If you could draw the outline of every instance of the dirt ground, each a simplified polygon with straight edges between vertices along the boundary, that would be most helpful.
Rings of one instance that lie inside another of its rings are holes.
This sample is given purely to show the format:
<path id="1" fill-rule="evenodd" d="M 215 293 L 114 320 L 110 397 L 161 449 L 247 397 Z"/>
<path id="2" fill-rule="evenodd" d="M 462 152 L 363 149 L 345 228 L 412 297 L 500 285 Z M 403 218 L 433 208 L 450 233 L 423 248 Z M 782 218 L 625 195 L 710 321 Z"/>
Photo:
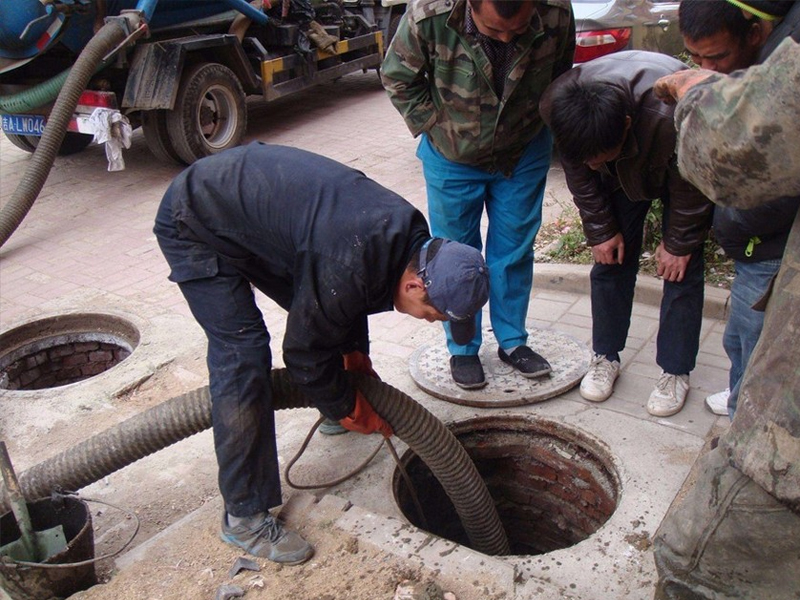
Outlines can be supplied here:
<path id="1" fill-rule="evenodd" d="M 396 558 L 359 543 L 357 539 L 330 528 L 299 529 L 315 545 L 316 555 L 304 565 L 285 567 L 257 558 L 258 571 L 244 570 L 231 577 L 230 570 L 242 553 L 220 541 L 216 532 L 202 526 L 194 530 L 191 539 L 159 546 L 157 555 L 148 554 L 147 560 L 126 569 L 108 582 L 72 596 L 76 600 L 156 600 L 184 600 L 188 598 L 216 598 L 221 586 L 236 586 L 245 592 L 245 598 L 256 600 L 284 598 L 314 600 L 393 598 L 398 585 L 404 581 L 429 582 L 422 573 L 409 569 Z"/>
<path id="2" fill-rule="evenodd" d="M 315 556 L 304 565 L 284 567 L 263 559 L 254 559 L 260 570 L 230 574 L 231 567 L 244 553 L 220 541 L 215 519 L 207 516 L 221 513 L 211 432 L 206 430 L 122 469 L 79 491 L 89 502 L 95 539 L 95 557 L 109 555 L 124 547 L 125 553 L 134 550 L 181 519 L 192 521 L 181 530 L 192 532 L 184 537 L 163 536 L 158 544 L 147 545 L 146 558 L 127 562 L 120 571 L 112 558 L 97 562 L 98 585 L 69 597 L 76 600 L 172 600 L 226 598 L 224 586 L 236 586 L 248 600 L 290 598 L 302 600 L 375 599 L 441 600 L 446 590 L 438 589 L 438 595 L 426 595 L 417 589 L 435 583 L 435 573 L 410 567 L 398 557 L 385 553 L 330 525 L 311 524 L 297 528 L 315 547 Z M 196 386 L 205 377 L 203 358 L 198 354 L 178 359 L 121 397 L 114 399 L 112 408 L 88 404 L 76 416 L 49 424 L 46 436 L 37 435 L 36 428 L 27 428 L 14 438 L 12 446 L 21 466 L 37 463 L 160 402 Z M 308 410 L 309 428 L 318 415 Z M 463 592 L 447 598 L 470 600 Z M 297 479 L 306 481 L 310 475 L 301 472 Z M 295 492 L 285 484 L 284 495 Z M 185 457 L 186 467 L 176 457 Z M 480 593 L 476 598 L 493 598 Z M 138 531 L 131 541 L 138 520 Z M 206 515 L 195 519 L 193 514 Z M 410 593 L 410 584 L 417 593 Z"/>

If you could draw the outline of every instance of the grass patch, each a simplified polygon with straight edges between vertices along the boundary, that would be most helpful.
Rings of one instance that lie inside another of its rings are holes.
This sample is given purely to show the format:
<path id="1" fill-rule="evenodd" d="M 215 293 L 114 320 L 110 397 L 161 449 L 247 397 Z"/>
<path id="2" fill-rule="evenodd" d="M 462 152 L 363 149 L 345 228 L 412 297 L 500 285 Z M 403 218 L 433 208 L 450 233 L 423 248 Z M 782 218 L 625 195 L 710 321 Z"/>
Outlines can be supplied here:
<path id="1" fill-rule="evenodd" d="M 536 261 L 544 263 L 593 264 L 592 252 L 586 243 L 580 218 L 576 209 L 568 209 L 555 221 L 542 226 L 537 236 L 535 244 Z M 713 231 L 704 243 L 705 284 L 729 290 L 734 277 L 734 267 L 733 260 L 726 256 L 713 237 Z M 644 230 L 643 250 L 640 259 L 640 273 L 656 276 L 655 251 L 661 241 L 662 206 L 659 200 L 654 201 L 645 221 Z"/>

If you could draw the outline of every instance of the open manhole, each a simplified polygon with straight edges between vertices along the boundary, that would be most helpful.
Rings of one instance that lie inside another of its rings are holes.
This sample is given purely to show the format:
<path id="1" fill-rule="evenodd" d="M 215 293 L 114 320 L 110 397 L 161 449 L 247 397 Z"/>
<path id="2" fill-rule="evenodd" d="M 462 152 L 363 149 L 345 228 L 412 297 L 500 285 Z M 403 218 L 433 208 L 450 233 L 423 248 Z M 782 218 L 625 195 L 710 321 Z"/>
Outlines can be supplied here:
<path id="1" fill-rule="evenodd" d="M 617 506 L 620 487 L 619 477 L 609 453 L 597 442 L 582 432 L 551 421 L 516 417 L 494 417 L 466 421 L 450 427 L 475 464 L 493 499 L 510 543 L 512 555 L 538 555 L 572 546 L 590 537 L 610 518 Z M 393 493 L 399 508 L 413 525 L 436 535 L 469 547 L 470 543 L 454 507 L 441 485 L 422 460 L 412 451 L 407 451 L 402 460 L 419 502 L 415 502 L 400 471 L 396 469 L 393 478 Z"/>
<path id="2" fill-rule="evenodd" d="M 137 328 L 127 320 L 113 315 L 89 313 L 78 313 L 61 315 L 34 321 L 0 334 L 0 389 L 25 391 L 54 388 L 82 381 L 107 371 L 127 358 L 138 345 L 140 338 Z"/>

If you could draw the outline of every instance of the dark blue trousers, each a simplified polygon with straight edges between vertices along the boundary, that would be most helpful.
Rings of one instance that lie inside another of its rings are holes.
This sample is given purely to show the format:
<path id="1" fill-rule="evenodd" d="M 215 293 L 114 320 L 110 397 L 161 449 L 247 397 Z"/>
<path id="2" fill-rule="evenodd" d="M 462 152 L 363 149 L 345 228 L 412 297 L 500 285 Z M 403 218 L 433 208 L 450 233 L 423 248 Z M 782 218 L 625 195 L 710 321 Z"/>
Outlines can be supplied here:
<path id="1" fill-rule="evenodd" d="M 593 323 L 593 349 L 595 353 L 605 355 L 619 353 L 624 349 L 629 330 L 636 282 L 643 239 L 644 222 L 651 202 L 631 202 L 621 189 L 612 196 L 612 209 L 624 239 L 625 247 L 623 265 L 595 264 L 591 272 L 591 299 Z M 676 283 L 664 281 L 657 344 L 656 362 L 666 372 L 672 374 L 687 374 L 693 370 L 699 346 L 704 292 L 704 273 L 702 244 L 692 254 L 683 281 Z M 662 231 L 666 230 L 669 198 L 662 198 L 665 216 L 662 222 Z"/>
<path id="2" fill-rule="evenodd" d="M 270 337 L 248 280 L 239 274 L 232 261 L 220 256 L 203 243 L 181 237 L 171 217 L 169 203 L 166 198 L 159 211 L 154 229 L 160 247 L 171 268 L 170 279 L 178 284 L 193 315 L 205 332 L 208 342 L 207 354 L 214 440 L 219 471 L 218 476 L 219 487 L 229 514 L 240 517 L 249 516 L 281 504 L 281 491 L 270 376 L 271 364 Z"/>

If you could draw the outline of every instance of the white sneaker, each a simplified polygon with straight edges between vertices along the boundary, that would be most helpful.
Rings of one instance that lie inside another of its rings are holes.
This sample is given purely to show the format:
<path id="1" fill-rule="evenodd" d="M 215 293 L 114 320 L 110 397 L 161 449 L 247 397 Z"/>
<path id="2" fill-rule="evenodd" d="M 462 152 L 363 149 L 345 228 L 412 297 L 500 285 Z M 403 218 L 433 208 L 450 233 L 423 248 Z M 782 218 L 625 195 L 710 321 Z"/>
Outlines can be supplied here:
<path id="1" fill-rule="evenodd" d="M 620 361 L 610 361 L 603 355 L 596 355 L 593 360 L 586 375 L 583 378 L 580 385 L 580 393 L 582 397 L 590 401 L 597 402 L 602 402 L 609 398 L 613 391 L 614 382 L 618 378 L 620 370 Z"/>
<path id="2" fill-rule="evenodd" d="M 728 408 L 727 404 L 731 389 L 727 388 L 724 390 L 713 394 L 706 397 L 705 402 L 707 406 L 714 414 L 728 416 Z"/>
<path id="3" fill-rule="evenodd" d="M 678 413 L 684 405 L 689 389 L 689 375 L 675 375 L 662 372 L 654 390 L 651 394 L 648 401 L 647 408 L 649 414 L 659 417 L 667 417 Z"/>

